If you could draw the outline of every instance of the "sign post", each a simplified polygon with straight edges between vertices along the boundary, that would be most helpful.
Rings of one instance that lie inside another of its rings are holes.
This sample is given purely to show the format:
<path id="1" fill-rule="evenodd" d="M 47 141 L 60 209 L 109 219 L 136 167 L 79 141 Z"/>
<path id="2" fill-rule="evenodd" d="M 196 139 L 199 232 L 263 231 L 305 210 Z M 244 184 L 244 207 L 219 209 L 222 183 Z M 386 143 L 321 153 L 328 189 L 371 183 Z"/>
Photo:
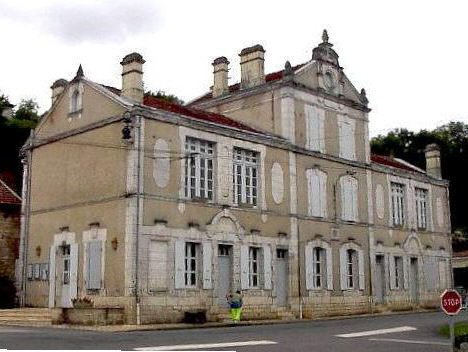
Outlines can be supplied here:
<path id="1" fill-rule="evenodd" d="M 454 316 L 458 314 L 462 307 L 462 298 L 460 294 L 456 290 L 450 289 L 446 289 L 440 297 L 441 299 L 441 308 L 449 317 L 450 339 L 450 351 L 453 352 L 454 350 L 455 337 L 454 330 Z"/>

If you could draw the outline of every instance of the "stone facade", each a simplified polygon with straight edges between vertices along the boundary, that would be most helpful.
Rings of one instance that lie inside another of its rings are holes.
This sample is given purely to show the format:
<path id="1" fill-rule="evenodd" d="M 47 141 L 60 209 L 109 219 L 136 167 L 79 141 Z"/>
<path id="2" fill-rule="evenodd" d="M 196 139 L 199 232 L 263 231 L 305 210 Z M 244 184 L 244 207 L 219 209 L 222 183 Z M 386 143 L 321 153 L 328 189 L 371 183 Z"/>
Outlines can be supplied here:
<path id="1" fill-rule="evenodd" d="M 258 45 L 241 51 L 243 71 L 241 83 L 209 93 L 184 107 L 147 96 L 138 98 L 88 80 L 81 72 L 67 85 L 24 149 L 28 161 L 25 170 L 27 188 L 22 235 L 26 250 L 23 254 L 22 303 L 35 306 L 70 307 L 72 298 L 90 296 L 96 307 L 124 306 L 127 323 L 180 322 L 186 312 L 204 310 L 209 320 L 223 319 L 227 313 L 226 292 L 239 289 L 244 292 L 244 318 L 314 317 L 353 314 L 390 309 L 398 310 L 434 304 L 441 290 L 451 284 L 450 272 L 448 182 L 400 160 L 370 154 L 368 129 L 369 109 L 364 89 L 359 92 L 347 78 L 326 35 L 314 52 L 311 61 L 270 74 L 263 73 L 264 49 Z M 124 81 L 125 91 L 141 91 L 143 58 L 134 53 L 138 67 L 131 80 Z M 431 148 L 432 167 L 437 166 L 437 149 Z M 36 248 L 44 249 L 38 256 Z"/>

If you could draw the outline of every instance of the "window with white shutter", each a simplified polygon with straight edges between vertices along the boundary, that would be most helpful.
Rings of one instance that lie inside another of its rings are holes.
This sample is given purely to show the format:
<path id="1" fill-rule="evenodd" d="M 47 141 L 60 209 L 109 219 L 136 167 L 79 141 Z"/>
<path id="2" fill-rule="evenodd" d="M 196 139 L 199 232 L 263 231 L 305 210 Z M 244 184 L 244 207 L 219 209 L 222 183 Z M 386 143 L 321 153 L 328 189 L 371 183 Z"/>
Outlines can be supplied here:
<path id="1" fill-rule="evenodd" d="M 343 245 L 340 249 L 340 272 L 341 290 L 364 290 L 365 288 L 364 257 L 364 254 L 360 247 L 354 244 L 350 243 Z"/>
<path id="2" fill-rule="evenodd" d="M 185 244 L 185 272 L 184 270 L 185 287 L 197 287 L 199 280 L 199 272 L 198 274 L 199 266 L 198 261 L 199 253 L 198 255 L 199 249 L 199 243 L 187 242 Z"/>
<path id="3" fill-rule="evenodd" d="M 324 133 L 325 115 L 325 111 L 314 106 L 310 105 L 305 105 L 307 142 L 306 147 L 311 150 L 320 152 L 325 154 L 325 140 Z"/>
<path id="4" fill-rule="evenodd" d="M 249 271 L 249 288 L 259 288 L 260 286 L 260 248 L 256 247 L 249 247 L 249 255 L 248 259 Z"/>
<path id="5" fill-rule="evenodd" d="M 327 217 L 327 174 L 319 169 L 314 168 L 306 171 L 306 175 L 308 180 L 308 199 L 309 201 L 308 212 L 310 216 L 323 217 Z"/>
<path id="6" fill-rule="evenodd" d="M 349 221 L 358 221 L 358 183 L 357 179 L 351 176 L 347 175 L 340 178 L 341 198 L 341 210 L 342 220 Z"/>
<path id="7" fill-rule="evenodd" d="M 319 240 L 314 240 L 306 245 L 305 249 L 306 279 L 306 289 L 311 290 L 324 289 L 333 290 L 333 274 L 332 251 L 330 245 L 326 242 Z"/>
<path id="8" fill-rule="evenodd" d="M 404 280 L 403 273 L 403 258 L 400 256 L 394 256 L 393 259 L 393 266 L 392 268 L 394 272 L 393 281 L 393 285 L 394 289 L 400 290 L 403 289 L 403 284 Z"/>
<path id="9" fill-rule="evenodd" d="M 190 199 L 197 198 L 201 198 L 211 200 L 213 199 L 214 165 L 214 143 L 209 142 L 192 138 L 187 138 L 185 144 L 186 159 L 185 166 L 185 196 Z"/>

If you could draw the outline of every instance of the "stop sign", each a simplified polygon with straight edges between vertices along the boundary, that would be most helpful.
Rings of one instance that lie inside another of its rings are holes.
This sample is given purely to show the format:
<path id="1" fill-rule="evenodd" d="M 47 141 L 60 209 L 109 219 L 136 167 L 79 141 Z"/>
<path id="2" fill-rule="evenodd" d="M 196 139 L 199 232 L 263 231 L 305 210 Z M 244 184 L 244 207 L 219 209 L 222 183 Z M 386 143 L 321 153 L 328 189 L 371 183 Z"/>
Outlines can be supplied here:
<path id="1" fill-rule="evenodd" d="M 444 312 L 449 315 L 455 315 L 459 313 L 461 309 L 462 305 L 462 298 L 460 294 L 455 290 L 450 289 L 446 289 L 441 296 L 441 307 Z"/>

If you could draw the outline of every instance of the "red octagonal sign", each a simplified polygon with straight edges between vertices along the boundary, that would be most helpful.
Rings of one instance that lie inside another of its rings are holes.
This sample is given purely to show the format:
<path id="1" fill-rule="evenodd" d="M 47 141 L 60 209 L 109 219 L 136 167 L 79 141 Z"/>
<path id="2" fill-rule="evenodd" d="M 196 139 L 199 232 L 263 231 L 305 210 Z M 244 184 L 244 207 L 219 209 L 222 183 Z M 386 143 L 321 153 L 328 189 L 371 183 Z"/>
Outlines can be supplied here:
<path id="1" fill-rule="evenodd" d="M 444 312 L 449 315 L 455 315 L 459 313 L 462 307 L 462 298 L 460 294 L 455 290 L 450 289 L 446 289 L 441 296 L 441 307 Z"/>

